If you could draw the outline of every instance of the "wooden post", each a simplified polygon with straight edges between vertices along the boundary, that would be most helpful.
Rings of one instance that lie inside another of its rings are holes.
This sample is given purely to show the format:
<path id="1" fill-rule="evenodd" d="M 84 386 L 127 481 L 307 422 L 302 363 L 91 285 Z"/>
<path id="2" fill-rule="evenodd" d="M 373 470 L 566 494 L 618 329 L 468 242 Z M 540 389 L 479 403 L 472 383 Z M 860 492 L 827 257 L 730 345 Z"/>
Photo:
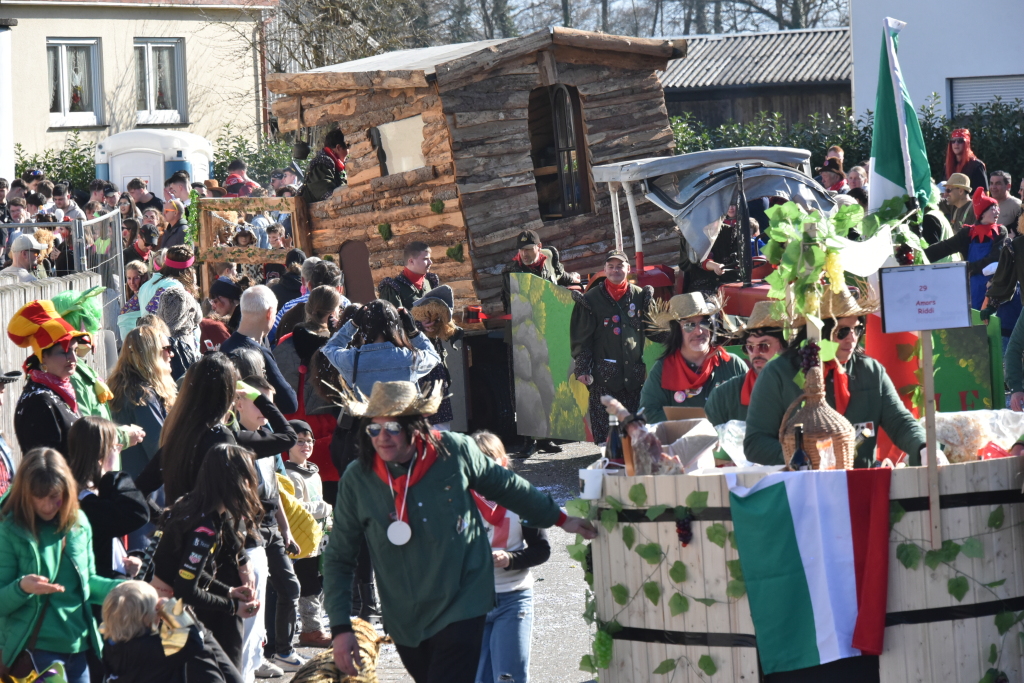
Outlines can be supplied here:
<path id="1" fill-rule="evenodd" d="M 637 278 L 642 277 L 644 272 L 643 251 L 643 247 L 640 223 L 636 206 L 636 202 L 633 193 L 632 182 L 623 181 L 622 184 L 624 188 L 634 234 L 634 246 L 636 257 L 636 262 Z"/>
<path id="2" fill-rule="evenodd" d="M 932 549 L 941 548 L 942 541 L 940 513 L 939 486 L 935 416 L 935 397 L 932 342 L 931 331 L 919 332 L 921 336 L 923 356 L 923 379 L 925 399 L 925 419 L 928 489 L 930 521 L 930 537 Z"/>
<path id="3" fill-rule="evenodd" d="M 615 242 L 615 249 L 622 251 L 624 250 L 619 200 L 619 190 L 620 186 L 618 182 L 610 182 L 609 185 Z"/>

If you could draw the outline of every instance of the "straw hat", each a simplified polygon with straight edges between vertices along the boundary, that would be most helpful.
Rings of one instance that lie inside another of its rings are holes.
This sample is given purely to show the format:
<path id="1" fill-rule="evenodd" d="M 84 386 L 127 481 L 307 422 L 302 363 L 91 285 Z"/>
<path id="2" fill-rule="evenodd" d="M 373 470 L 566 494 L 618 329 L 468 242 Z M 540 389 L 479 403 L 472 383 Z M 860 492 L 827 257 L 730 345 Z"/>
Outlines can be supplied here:
<path id="1" fill-rule="evenodd" d="M 945 183 L 946 188 L 958 188 L 963 189 L 970 193 L 972 188 L 969 177 L 962 173 L 953 173 Z"/>
<path id="2" fill-rule="evenodd" d="M 719 297 L 715 296 L 705 298 L 702 292 L 692 292 L 673 296 L 669 301 L 667 305 L 663 303 L 659 304 L 658 310 L 652 317 L 654 328 L 660 330 L 669 330 L 671 321 L 679 321 L 698 316 L 713 316 L 722 311 L 722 303 Z"/>
<path id="3" fill-rule="evenodd" d="M 773 308 L 777 301 L 771 300 L 763 300 L 755 303 L 746 322 L 738 331 L 738 336 L 744 336 L 762 330 L 766 332 L 772 329 L 783 329 L 787 324 L 784 319 L 773 315 Z M 805 323 L 804 317 L 800 316 L 789 325 L 797 328 Z"/>
<path id="4" fill-rule="evenodd" d="M 831 288 L 827 288 L 821 299 L 820 310 L 820 318 L 822 319 L 865 316 L 878 310 L 879 304 L 877 300 L 868 294 L 862 294 L 860 298 L 855 298 L 848 287 L 842 287 L 838 294 L 834 294 Z"/>
<path id="5" fill-rule="evenodd" d="M 422 415 L 427 416 L 436 414 L 444 397 L 442 382 L 434 382 L 422 393 L 416 383 L 404 381 L 374 383 L 369 400 L 356 387 L 353 391 L 343 386 L 342 398 L 345 410 L 355 416 L 367 418 Z"/>
<path id="6" fill-rule="evenodd" d="M 16 345 L 22 348 L 31 347 L 38 359 L 42 361 L 42 352 L 59 343 L 66 352 L 70 347 L 71 342 L 76 339 L 89 343 L 90 339 L 88 333 L 77 330 L 58 315 L 52 302 L 48 300 L 36 300 L 25 305 L 13 316 L 7 327 L 8 336 Z"/>

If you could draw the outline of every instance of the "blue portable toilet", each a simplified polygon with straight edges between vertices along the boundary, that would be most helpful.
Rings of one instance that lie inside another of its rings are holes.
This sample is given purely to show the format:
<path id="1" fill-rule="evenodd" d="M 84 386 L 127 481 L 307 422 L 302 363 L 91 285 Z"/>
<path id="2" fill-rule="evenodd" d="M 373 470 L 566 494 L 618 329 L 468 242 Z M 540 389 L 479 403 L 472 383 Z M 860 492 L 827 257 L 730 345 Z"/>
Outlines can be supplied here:
<path id="1" fill-rule="evenodd" d="M 182 131 L 159 129 L 137 129 L 111 135 L 98 143 L 96 149 L 96 178 L 112 181 L 123 192 L 130 180 L 137 177 L 147 182 L 151 191 L 162 197 L 164 180 L 177 171 L 186 170 L 193 182 L 201 182 L 212 177 L 213 147 L 209 141 L 198 135 Z"/>

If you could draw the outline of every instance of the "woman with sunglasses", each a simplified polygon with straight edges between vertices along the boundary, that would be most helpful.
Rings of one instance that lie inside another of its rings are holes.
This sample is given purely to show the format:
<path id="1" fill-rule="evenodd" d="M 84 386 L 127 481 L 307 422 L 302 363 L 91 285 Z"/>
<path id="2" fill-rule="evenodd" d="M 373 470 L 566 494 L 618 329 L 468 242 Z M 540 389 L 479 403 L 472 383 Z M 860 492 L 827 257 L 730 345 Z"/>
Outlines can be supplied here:
<path id="1" fill-rule="evenodd" d="M 121 215 L 122 221 L 127 219 L 142 220 L 142 214 L 137 207 L 133 198 L 129 193 L 125 192 L 118 197 L 117 206 Z M 132 242 L 129 241 L 124 244 L 125 247 Z"/>
<path id="2" fill-rule="evenodd" d="M 651 369 L 641 391 L 640 408 L 649 423 L 666 421 L 664 407 L 704 408 L 709 395 L 714 388 L 735 376 L 744 375 L 748 368 L 742 360 L 726 352 L 724 348 L 716 344 L 717 318 L 722 306 L 715 298 L 707 299 L 701 291 L 673 296 L 667 308 L 653 315 L 653 329 L 667 331 L 669 335 L 664 353 Z"/>
<path id="3" fill-rule="evenodd" d="M 845 286 L 838 295 L 827 289 L 821 300 L 820 316 L 824 323 L 822 338 L 837 342 L 838 348 L 834 360 L 822 362 L 828 403 L 851 422 L 857 430 L 868 428 L 873 434 L 858 447 L 854 467 L 870 467 L 875 461 L 876 434 L 881 427 L 898 448 L 907 453 L 910 466 L 921 464 L 920 453 L 925 446 L 925 431 L 904 405 L 881 363 L 867 356 L 859 345 L 864 333 L 866 316 L 878 309 L 875 301 L 858 301 Z M 779 435 L 783 417 L 787 409 L 803 392 L 795 381 L 802 368 L 799 347 L 806 335 L 802 329 L 786 352 L 765 366 L 754 387 L 747 416 L 744 449 L 747 460 L 764 465 L 784 465 Z"/>
<path id="4" fill-rule="evenodd" d="M 9 323 L 7 329 L 9 338 L 20 348 L 32 347 L 34 353 L 25 362 L 28 378 L 17 404 L 14 420 L 14 428 L 22 453 L 41 447 L 53 448 L 68 457 L 68 436 L 71 427 L 80 416 L 74 389 L 70 379 L 78 363 L 77 348 L 81 342 L 89 343 L 89 335 L 76 329 L 58 315 L 52 302 L 48 300 L 37 300 L 27 304 L 18 311 Z"/>

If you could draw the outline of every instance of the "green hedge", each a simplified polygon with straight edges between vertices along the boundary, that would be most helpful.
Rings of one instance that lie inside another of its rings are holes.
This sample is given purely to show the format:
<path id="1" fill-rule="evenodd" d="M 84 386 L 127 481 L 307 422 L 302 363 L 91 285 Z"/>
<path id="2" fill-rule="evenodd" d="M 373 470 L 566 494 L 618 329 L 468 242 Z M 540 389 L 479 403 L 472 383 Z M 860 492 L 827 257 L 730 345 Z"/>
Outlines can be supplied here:
<path id="1" fill-rule="evenodd" d="M 76 189 L 87 191 L 89 183 L 95 178 L 95 144 L 83 141 L 78 130 L 74 130 L 67 135 L 63 148 L 51 148 L 42 153 L 27 155 L 20 143 L 15 145 L 15 173 L 17 178 L 28 170 L 37 169 L 44 171 L 46 177 L 55 183 L 66 182 Z"/>
<path id="2" fill-rule="evenodd" d="M 744 124 L 728 123 L 712 128 L 705 125 L 689 113 L 671 119 L 677 153 L 741 146 L 790 146 L 809 150 L 812 154 L 812 163 L 816 168 L 822 164 L 828 147 L 837 144 L 845 150 L 845 165 L 847 169 L 869 159 L 873 124 L 871 112 L 857 120 L 850 109 L 842 108 L 837 117 L 812 115 L 804 122 L 787 125 L 778 112 L 761 112 L 755 120 Z M 954 128 L 966 127 L 972 131 L 972 148 L 980 159 L 985 162 L 989 171 L 1004 170 L 1012 173 L 1016 184 L 1024 173 L 1024 102 L 1017 98 L 1012 104 L 998 100 L 992 104 L 978 105 L 949 119 L 940 113 L 940 102 L 937 95 L 932 95 L 920 109 L 919 118 L 926 144 L 933 177 L 937 181 L 943 178 L 946 148 L 950 133 Z"/>
<path id="3" fill-rule="evenodd" d="M 223 182 L 227 175 L 227 166 L 233 159 L 243 159 L 246 163 L 249 177 L 264 186 L 269 185 L 271 172 L 275 169 L 288 167 L 291 162 L 291 143 L 284 139 L 264 139 L 259 146 L 253 139 L 241 134 L 235 134 L 229 126 L 224 126 L 214 145 L 214 177 Z"/>

